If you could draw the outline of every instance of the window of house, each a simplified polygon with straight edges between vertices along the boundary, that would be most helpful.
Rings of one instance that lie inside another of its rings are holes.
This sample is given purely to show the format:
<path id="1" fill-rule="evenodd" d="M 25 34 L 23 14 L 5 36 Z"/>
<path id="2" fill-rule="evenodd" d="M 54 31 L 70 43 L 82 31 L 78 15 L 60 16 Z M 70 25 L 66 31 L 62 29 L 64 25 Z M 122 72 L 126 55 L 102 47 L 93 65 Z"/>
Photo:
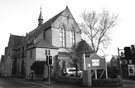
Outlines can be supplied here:
<path id="1" fill-rule="evenodd" d="M 86 55 L 85 53 L 85 57 L 88 58 L 91 56 L 87 54 Z"/>
<path id="2" fill-rule="evenodd" d="M 75 42 L 75 34 L 74 30 L 70 30 L 70 40 L 72 44 L 73 46 Z"/>
<path id="3" fill-rule="evenodd" d="M 65 30 L 65 26 L 63 24 L 62 27 L 60 29 L 60 37 L 61 47 L 65 47 L 66 43 L 65 45 L 65 32 L 66 34 Z"/>
<path id="4" fill-rule="evenodd" d="M 69 15 L 66 15 L 67 20 L 69 20 Z"/>
<path id="5" fill-rule="evenodd" d="M 45 50 L 45 54 L 46 56 L 51 55 L 50 52 L 50 50 Z"/>

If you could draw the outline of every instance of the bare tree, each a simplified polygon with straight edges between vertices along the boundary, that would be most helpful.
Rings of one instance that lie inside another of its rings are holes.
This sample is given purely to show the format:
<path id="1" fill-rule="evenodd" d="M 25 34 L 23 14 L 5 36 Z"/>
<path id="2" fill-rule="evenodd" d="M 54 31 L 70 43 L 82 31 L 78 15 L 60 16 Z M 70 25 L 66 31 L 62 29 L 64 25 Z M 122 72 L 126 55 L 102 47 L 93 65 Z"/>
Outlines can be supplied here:
<path id="1" fill-rule="evenodd" d="M 69 56 L 69 57 L 71 61 L 69 63 L 71 67 L 75 67 L 76 74 L 76 78 L 78 76 L 78 72 L 79 66 L 78 68 L 79 64 L 79 58 L 76 54 L 72 54 L 72 52 Z"/>
<path id="2" fill-rule="evenodd" d="M 110 40 L 109 34 L 108 33 L 110 28 L 114 27 L 117 23 L 118 15 L 112 14 L 111 16 L 108 11 L 104 10 L 103 9 L 102 13 L 96 13 L 95 11 L 86 13 L 87 12 L 82 13 L 81 17 L 83 20 L 83 21 L 80 25 L 81 30 L 84 32 L 84 35 L 85 33 L 90 41 L 90 44 L 92 48 L 95 51 L 93 52 L 97 52 L 98 51 L 101 44 L 103 44 L 103 46 L 107 46 L 105 45 L 109 44 Z"/>
<path id="3" fill-rule="evenodd" d="M 69 66 L 71 67 L 75 67 L 75 76 L 78 77 L 79 76 L 78 72 L 80 69 L 82 63 L 80 62 L 82 62 L 77 52 L 76 53 L 76 48 L 74 44 L 72 47 L 72 51 L 71 51 L 67 49 L 67 51 L 70 51 L 67 53 L 70 59 L 68 61 Z"/>

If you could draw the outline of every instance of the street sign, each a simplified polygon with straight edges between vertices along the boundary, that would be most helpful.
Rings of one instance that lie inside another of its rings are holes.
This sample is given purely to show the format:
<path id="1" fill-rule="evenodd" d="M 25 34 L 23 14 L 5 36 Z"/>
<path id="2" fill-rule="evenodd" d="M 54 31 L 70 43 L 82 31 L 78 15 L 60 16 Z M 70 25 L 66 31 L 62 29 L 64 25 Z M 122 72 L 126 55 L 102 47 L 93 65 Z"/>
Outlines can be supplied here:
<path id="1" fill-rule="evenodd" d="M 92 66 L 100 66 L 100 60 L 98 59 L 92 59 Z"/>
<path id="2" fill-rule="evenodd" d="M 128 75 L 131 76 L 135 76 L 135 65 L 131 64 L 129 64 L 128 67 Z"/>

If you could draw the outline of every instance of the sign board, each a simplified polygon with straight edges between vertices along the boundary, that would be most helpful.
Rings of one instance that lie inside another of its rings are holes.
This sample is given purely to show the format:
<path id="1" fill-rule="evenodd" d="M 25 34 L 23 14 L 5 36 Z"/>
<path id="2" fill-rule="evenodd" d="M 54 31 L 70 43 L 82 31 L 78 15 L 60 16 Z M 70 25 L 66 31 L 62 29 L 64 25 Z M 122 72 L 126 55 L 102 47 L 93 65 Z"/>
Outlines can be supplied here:
<path id="1" fill-rule="evenodd" d="M 92 66 L 100 66 L 100 60 L 98 59 L 92 59 Z"/>
<path id="2" fill-rule="evenodd" d="M 105 58 L 102 58 L 96 54 L 90 54 L 90 56 L 88 57 L 84 57 L 84 69 L 87 70 L 91 70 L 89 69 L 93 70 L 102 69 L 106 69 L 106 65 Z"/>
<path id="3" fill-rule="evenodd" d="M 129 66 L 128 64 L 128 75 L 131 76 L 135 76 L 135 65 L 130 64 Z"/>

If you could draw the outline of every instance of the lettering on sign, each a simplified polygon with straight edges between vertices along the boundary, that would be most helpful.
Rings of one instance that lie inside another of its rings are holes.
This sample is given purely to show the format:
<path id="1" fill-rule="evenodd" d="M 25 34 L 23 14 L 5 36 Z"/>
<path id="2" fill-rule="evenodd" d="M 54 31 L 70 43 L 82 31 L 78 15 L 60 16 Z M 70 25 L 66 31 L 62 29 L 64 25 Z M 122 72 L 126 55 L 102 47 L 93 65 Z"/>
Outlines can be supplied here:
<path id="1" fill-rule="evenodd" d="M 98 59 L 92 59 L 92 66 L 100 66 L 100 60 Z"/>

